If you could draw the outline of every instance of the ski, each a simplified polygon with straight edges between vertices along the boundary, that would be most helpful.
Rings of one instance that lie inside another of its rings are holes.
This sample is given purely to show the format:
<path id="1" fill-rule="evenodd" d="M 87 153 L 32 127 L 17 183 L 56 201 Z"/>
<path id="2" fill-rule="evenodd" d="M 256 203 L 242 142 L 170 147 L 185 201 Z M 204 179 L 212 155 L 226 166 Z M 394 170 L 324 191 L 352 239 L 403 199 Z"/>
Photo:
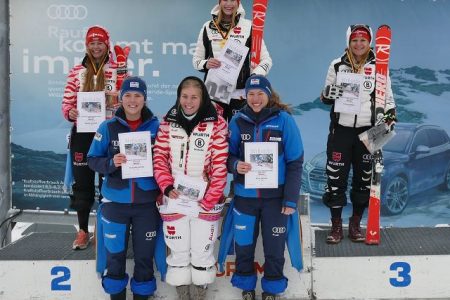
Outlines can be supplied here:
<path id="1" fill-rule="evenodd" d="M 251 55 L 251 64 L 258 65 L 260 61 L 260 55 L 264 29 L 266 12 L 267 10 L 267 6 L 268 0 L 254 0 L 253 3 L 252 34 Z"/>
<path id="2" fill-rule="evenodd" d="M 381 125 L 384 121 L 386 90 L 387 81 L 389 69 L 388 70 L 390 52 L 391 36 L 391 28 L 387 25 L 381 25 L 376 32 L 375 49 L 376 54 L 375 73 L 375 126 Z M 380 227 L 381 185 L 381 175 L 383 168 L 383 160 L 381 148 L 373 154 L 371 182 L 369 203 L 366 236 L 365 243 L 369 245 L 378 245 L 380 242 Z"/>

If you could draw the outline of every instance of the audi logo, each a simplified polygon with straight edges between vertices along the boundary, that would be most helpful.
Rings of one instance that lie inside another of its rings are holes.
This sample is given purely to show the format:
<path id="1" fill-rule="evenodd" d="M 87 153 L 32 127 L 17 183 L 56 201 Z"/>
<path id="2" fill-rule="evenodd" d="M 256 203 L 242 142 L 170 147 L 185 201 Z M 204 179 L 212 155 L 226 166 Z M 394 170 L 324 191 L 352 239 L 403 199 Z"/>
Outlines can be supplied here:
<path id="1" fill-rule="evenodd" d="M 273 227 L 272 230 L 273 233 L 276 234 L 282 234 L 286 232 L 286 227 Z"/>
<path id="2" fill-rule="evenodd" d="M 86 6 L 82 5 L 63 5 L 51 4 L 47 9 L 47 15 L 50 19 L 55 20 L 82 20 L 86 18 L 88 14 L 88 10 Z"/>
<path id="3" fill-rule="evenodd" d="M 249 134 L 241 134 L 241 138 L 243 141 L 247 141 L 251 139 L 251 135 Z"/>
<path id="4" fill-rule="evenodd" d="M 363 154 L 362 158 L 364 159 L 362 160 L 372 160 L 372 155 L 370 154 Z"/>

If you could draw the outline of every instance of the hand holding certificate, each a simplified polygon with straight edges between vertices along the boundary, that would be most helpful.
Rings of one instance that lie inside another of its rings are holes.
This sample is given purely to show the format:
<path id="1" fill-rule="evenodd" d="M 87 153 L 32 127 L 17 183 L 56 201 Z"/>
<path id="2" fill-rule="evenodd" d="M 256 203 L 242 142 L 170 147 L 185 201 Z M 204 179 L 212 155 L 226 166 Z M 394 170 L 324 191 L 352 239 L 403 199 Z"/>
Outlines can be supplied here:
<path id="1" fill-rule="evenodd" d="M 121 165 L 122 173 L 122 179 L 145 177 L 149 177 L 153 176 L 152 152 L 150 138 L 151 135 L 149 131 L 141 131 L 139 132 L 119 133 L 118 135 L 120 148 L 120 152 L 125 154 L 127 161 Z"/>
<path id="2" fill-rule="evenodd" d="M 199 204 L 198 202 L 203 198 L 207 185 L 207 184 L 203 179 L 199 178 L 194 178 L 181 174 L 175 177 L 174 187 L 177 191 L 179 195 L 177 199 L 166 198 L 167 202 L 167 212 L 179 213 L 184 215 L 197 216 L 200 210 Z"/>
<path id="3" fill-rule="evenodd" d="M 209 70 L 205 81 L 210 97 L 214 100 L 229 104 L 232 95 L 231 94 L 235 89 L 235 85 L 241 69 L 249 50 L 249 48 L 232 39 L 228 39 L 218 58 L 220 60 L 221 64 L 219 68 L 213 68 Z"/>
<path id="4" fill-rule="evenodd" d="M 245 157 L 245 161 L 251 163 L 251 170 L 245 174 L 245 188 L 278 188 L 278 143 L 274 142 L 248 142 L 244 144 Z"/>
<path id="5" fill-rule="evenodd" d="M 106 113 L 105 94 L 102 90 L 98 92 L 77 92 L 77 108 L 78 112 L 77 125 L 77 132 L 96 132 L 99 126 L 105 119 Z"/>

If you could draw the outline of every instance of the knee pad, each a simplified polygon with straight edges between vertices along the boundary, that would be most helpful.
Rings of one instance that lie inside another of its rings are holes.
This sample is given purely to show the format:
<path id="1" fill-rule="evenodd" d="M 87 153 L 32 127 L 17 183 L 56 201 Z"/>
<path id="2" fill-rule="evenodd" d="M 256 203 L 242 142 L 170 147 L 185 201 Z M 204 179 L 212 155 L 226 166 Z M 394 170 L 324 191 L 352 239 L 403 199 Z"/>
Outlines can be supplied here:
<path id="1" fill-rule="evenodd" d="M 216 270 L 215 266 L 205 268 L 201 267 L 199 267 L 191 266 L 192 278 L 192 283 L 196 285 L 202 285 L 214 283 L 216 275 Z"/>
<path id="2" fill-rule="evenodd" d="M 254 274 L 246 276 L 237 274 L 238 273 L 234 273 L 231 280 L 232 285 L 235 287 L 245 291 L 249 291 L 254 290 L 256 286 L 257 276 Z"/>
<path id="3" fill-rule="evenodd" d="M 157 287 L 155 278 L 154 278 L 150 281 L 142 282 L 138 282 L 133 279 L 135 278 L 132 278 L 130 282 L 131 290 L 134 294 L 142 295 L 144 296 L 148 296 L 153 295 L 156 290 Z"/>
<path id="4" fill-rule="evenodd" d="M 368 205 L 370 192 L 369 190 L 365 191 L 356 191 L 352 190 L 350 194 L 350 196 L 351 202 L 357 206 L 361 206 L 366 208 Z"/>
<path id="5" fill-rule="evenodd" d="M 323 194 L 322 199 L 323 203 L 328 207 L 332 208 L 333 207 L 341 206 L 341 207 L 346 205 L 347 203 L 347 198 L 345 194 L 346 193 L 338 194 L 334 194 L 327 192 Z"/>
<path id="6" fill-rule="evenodd" d="M 166 278 L 166 282 L 170 285 L 175 286 L 186 285 L 190 285 L 192 282 L 191 268 L 190 266 L 178 267 L 169 266 L 167 271 Z"/>
<path id="7" fill-rule="evenodd" d="M 124 290 L 128 284 L 128 280 L 129 280 L 128 274 L 125 274 L 125 278 L 121 279 L 113 279 L 106 276 L 102 278 L 102 285 L 106 293 L 111 295 L 112 294 L 117 294 Z"/>
<path id="8" fill-rule="evenodd" d="M 264 277 L 263 277 L 261 281 L 261 286 L 263 291 L 269 293 L 274 294 L 278 294 L 282 293 L 286 290 L 288 283 L 288 279 L 284 277 L 280 279 L 276 280 L 269 280 Z"/>

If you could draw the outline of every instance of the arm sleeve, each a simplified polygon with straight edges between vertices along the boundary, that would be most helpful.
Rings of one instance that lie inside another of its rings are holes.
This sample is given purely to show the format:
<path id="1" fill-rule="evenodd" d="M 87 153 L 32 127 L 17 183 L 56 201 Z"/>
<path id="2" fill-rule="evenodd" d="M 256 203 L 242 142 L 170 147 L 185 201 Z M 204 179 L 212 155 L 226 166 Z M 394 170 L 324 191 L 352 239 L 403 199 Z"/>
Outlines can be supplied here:
<path id="1" fill-rule="evenodd" d="M 303 159 L 304 157 L 304 151 L 300 132 L 294 119 L 286 113 L 286 119 L 283 134 L 284 147 L 286 166 L 285 177 L 283 206 L 287 206 L 293 208 L 297 207 L 297 201 L 299 196 L 301 183 Z"/>
<path id="2" fill-rule="evenodd" d="M 216 129 L 212 136 L 211 155 L 210 163 L 212 164 L 210 169 L 209 178 L 209 184 L 203 200 L 199 204 L 206 210 L 210 210 L 222 199 L 227 177 L 227 170 L 226 165 L 228 154 L 228 146 L 227 137 L 228 133 L 227 122 L 220 116 Z"/>
<path id="3" fill-rule="evenodd" d="M 229 125 L 229 155 L 227 161 L 227 168 L 228 172 L 233 174 L 234 175 L 238 175 L 237 171 L 236 170 L 236 166 L 239 160 L 240 154 L 239 143 L 240 145 L 240 131 L 237 124 L 236 120 L 238 120 L 234 117 L 233 117 Z"/>
<path id="4" fill-rule="evenodd" d="M 79 81 L 78 76 L 79 68 L 73 68 L 69 73 L 64 91 L 62 103 L 62 113 L 65 119 L 69 121 L 74 121 L 70 119 L 69 118 L 69 112 L 72 108 L 76 108 L 77 106 L 77 94 L 79 87 Z"/>
<path id="5" fill-rule="evenodd" d="M 329 85 L 337 83 L 336 82 L 336 73 L 334 67 L 334 62 L 332 62 L 329 67 L 326 78 L 325 82 L 324 89 Z M 320 97 L 321 101 L 325 104 L 329 105 L 334 104 L 334 101 L 324 97 L 323 96 L 322 92 L 321 91 Z"/>
<path id="6" fill-rule="evenodd" d="M 88 165 L 92 170 L 100 173 L 105 175 L 110 174 L 118 169 L 118 168 L 114 166 L 112 157 L 108 151 L 110 140 L 108 129 L 107 122 L 103 122 L 100 126 L 96 133 L 94 137 L 88 153 L 87 158 Z"/>
<path id="7" fill-rule="evenodd" d="M 153 148 L 153 161 L 154 177 L 157 182 L 159 187 L 161 191 L 165 192 L 168 186 L 173 186 L 174 180 L 170 168 L 170 157 L 169 134 L 169 123 L 164 121 L 163 121 L 159 127 L 154 147 Z"/>
<path id="8" fill-rule="evenodd" d="M 267 76 L 272 66 L 272 60 L 270 56 L 269 52 L 265 44 L 264 40 L 262 40 L 260 58 L 260 63 L 250 72 L 259 75 Z"/>
<path id="9" fill-rule="evenodd" d="M 204 32 L 206 29 L 204 25 L 200 31 L 197 42 L 195 51 L 193 56 L 193 60 L 192 60 L 194 68 L 199 71 L 206 71 L 206 63 L 208 58 L 205 57 L 206 50 L 203 41 L 203 35 L 206 33 Z"/>

